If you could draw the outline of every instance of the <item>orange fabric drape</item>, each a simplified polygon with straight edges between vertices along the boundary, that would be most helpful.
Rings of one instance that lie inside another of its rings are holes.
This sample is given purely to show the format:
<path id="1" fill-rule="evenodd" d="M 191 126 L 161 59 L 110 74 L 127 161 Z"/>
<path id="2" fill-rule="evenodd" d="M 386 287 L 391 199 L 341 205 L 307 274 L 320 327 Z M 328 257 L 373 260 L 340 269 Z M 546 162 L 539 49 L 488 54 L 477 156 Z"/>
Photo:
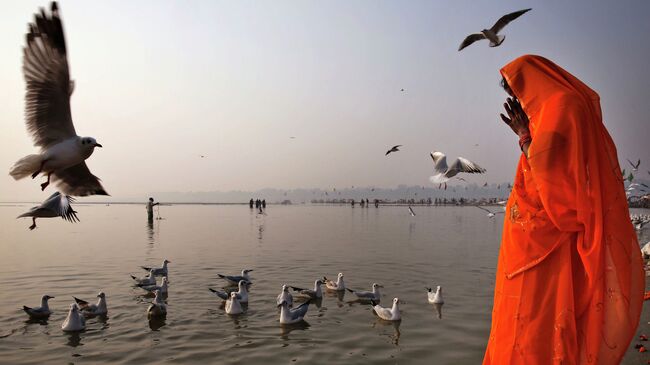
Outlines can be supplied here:
<path id="1" fill-rule="evenodd" d="M 530 119 L 531 140 L 528 159 L 522 154 L 517 169 L 514 185 L 507 204 L 496 279 L 491 331 L 483 364 L 616 364 L 620 362 L 638 325 L 643 300 L 644 276 L 639 246 L 630 218 L 615 146 L 602 122 L 599 98 L 595 92 L 572 75 L 543 57 L 528 55 L 515 59 L 500 71 Z"/>

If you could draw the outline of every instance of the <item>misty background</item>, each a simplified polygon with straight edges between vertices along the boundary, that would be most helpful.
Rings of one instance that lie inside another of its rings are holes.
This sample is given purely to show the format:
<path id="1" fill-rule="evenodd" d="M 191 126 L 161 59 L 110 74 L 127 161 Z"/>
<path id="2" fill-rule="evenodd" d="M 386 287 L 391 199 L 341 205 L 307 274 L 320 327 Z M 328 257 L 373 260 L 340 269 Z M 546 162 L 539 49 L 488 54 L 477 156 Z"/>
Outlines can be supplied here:
<path id="1" fill-rule="evenodd" d="M 605 124 L 616 143 L 622 167 L 630 171 L 625 158 L 642 160 L 639 177 L 650 177 L 648 74 L 647 69 L 650 2 L 640 0 L 621 3 L 602 1 L 510 1 L 488 2 L 458 1 L 108 1 L 96 2 L 60 0 L 59 5 L 66 33 L 71 77 L 77 83 L 70 102 L 77 134 L 95 137 L 102 146 L 86 162 L 113 197 L 89 197 L 81 201 L 144 201 L 150 194 L 161 200 L 175 198 L 227 199 L 221 192 L 238 192 L 248 200 L 255 191 L 274 191 L 280 201 L 287 191 L 305 191 L 290 198 L 294 203 L 335 188 L 350 189 L 349 199 L 373 196 L 353 196 L 351 186 L 395 190 L 399 196 L 424 185 L 431 197 L 436 189 L 427 181 L 433 170 L 429 151 L 442 150 L 451 159 L 461 155 L 488 169 L 484 176 L 465 176 L 471 187 L 512 181 L 519 153 L 517 138 L 499 118 L 506 95 L 499 86 L 499 68 L 523 53 L 544 55 L 578 77 L 600 94 Z M 52 187 L 41 193 L 39 185 L 43 179 L 14 181 L 8 174 L 9 167 L 22 156 L 36 152 L 24 125 L 24 82 L 21 70 L 25 31 L 35 11 L 47 1 L 4 2 L 0 20 L 0 201 L 41 201 L 54 191 Z M 528 7 L 534 9 L 505 28 L 506 41 L 495 49 L 482 41 L 458 53 L 457 47 L 466 35 L 492 25 L 502 14 Z M 385 157 L 384 152 L 393 145 L 403 144 L 402 151 Z"/>

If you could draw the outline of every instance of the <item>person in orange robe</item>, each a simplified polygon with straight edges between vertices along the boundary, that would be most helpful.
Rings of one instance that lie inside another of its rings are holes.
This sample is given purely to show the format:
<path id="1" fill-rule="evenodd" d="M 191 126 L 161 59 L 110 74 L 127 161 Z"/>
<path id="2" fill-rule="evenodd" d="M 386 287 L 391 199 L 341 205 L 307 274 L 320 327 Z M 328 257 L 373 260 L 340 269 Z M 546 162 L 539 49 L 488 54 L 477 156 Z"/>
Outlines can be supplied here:
<path id="1" fill-rule="evenodd" d="M 603 124 L 598 94 L 571 74 L 541 56 L 526 55 L 516 59 L 501 69 L 504 87 L 511 96 L 504 105 L 508 116 L 500 116 L 519 136 L 522 151 L 512 191 L 507 204 L 496 277 L 491 329 L 483 365 L 502 364 L 618 364 L 624 355 L 638 325 L 642 307 L 645 279 L 638 241 L 631 222 L 615 145 Z"/>

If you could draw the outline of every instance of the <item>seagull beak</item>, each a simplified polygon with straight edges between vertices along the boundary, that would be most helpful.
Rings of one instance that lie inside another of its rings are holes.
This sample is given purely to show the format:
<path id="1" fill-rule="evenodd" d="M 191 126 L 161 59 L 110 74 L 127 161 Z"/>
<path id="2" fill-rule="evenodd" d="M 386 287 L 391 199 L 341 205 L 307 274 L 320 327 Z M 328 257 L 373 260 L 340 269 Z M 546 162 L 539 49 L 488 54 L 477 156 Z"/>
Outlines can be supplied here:
<path id="1" fill-rule="evenodd" d="M 378 285 L 379 288 L 384 288 L 384 286 L 382 285 Z"/>
<path id="2" fill-rule="evenodd" d="M 97 143 L 96 142 L 95 147 L 99 147 L 102 148 L 103 146 L 101 144 Z"/>

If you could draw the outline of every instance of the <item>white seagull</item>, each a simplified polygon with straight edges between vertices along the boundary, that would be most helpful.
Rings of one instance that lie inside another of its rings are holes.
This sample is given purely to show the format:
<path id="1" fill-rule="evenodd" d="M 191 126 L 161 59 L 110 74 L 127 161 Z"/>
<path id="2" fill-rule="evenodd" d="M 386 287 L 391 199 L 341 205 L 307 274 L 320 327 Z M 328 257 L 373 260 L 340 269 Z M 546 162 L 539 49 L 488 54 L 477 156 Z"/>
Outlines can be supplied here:
<path id="1" fill-rule="evenodd" d="M 244 280 L 249 283 L 251 283 L 249 272 L 250 272 L 254 271 L 251 269 L 243 269 L 241 273 L 241 275 L 237 276 L 238 275 L 231 276 L 227 275 L 217 274 L 219 277 L 227 281 L 232 285 L 237 285 L 240 281 Z"/>
<path id="2" fill-rule="evenodd" d="M 72 332 L 81 331 L 85 329 L 85 318 L 79 313 L 79 309 L 76 303 L 72 303 L 69 310 L 68 314 L 61 327 L 63 331 Z"/>
<path id="3" fill-rule="evenodd" d="M 155 276 L 154 276 L 152 271 L 151 270 L 148 274 L 141 278 L 137 278 L 136 276 L 131 275 L 131 277 L 135 282 L 135 286 L 141 286 L 139 287 L 156 285 L 156 281 Z"/>
<path id="4" fill-rule="evenodd" d="M 285 301 L 283 301 L 278 305 L 281 309 L 279 322 L 282 324 L 291 324 L 303 321 L 305 315 L 306 315 L 311 299 L 310 299 L 295 308 L 289 308 L 289 304 Z"/>
<path id="5" fill-rule="evenodd" d="M 239 303 L 247 304 L 249 300 L 249 295 L 247 289 L 247 282 L 241 279 L 238 285 L 238 291 L 233 291 L 237 296 Z M 229 292 L 216 290 L 211 288 L 207 288 L 218 297 L 224 300 L 228 300 L 230 296 Z"/>
<path id="6" fill-rule="evenodd" d="M 490 47 L 496 47 L 502 44 L 506 37 L 498 34 L 505 26 L 525 13 L 531 10 L 531 8 L 522 10 L 518 11 L 503 16 L 489 29 L 483 29 L 481 32 L 472 34 L 465 38 L 459 47 L 458 51 L 460 51 L 466 47 L 479 40 L 488 39 L 490 42 Z"/>
<path id="7" fill-rule="evenodd" d="M 290 286 L 292 289 L 302 295 L 307 296 L 313 299 L 317 299 L 322 298 L 322 289 L 321 287 L 324 282 L 320 280 L 316 280 L 314 283 L 314 289 L 306 289 L 293 286 Z"/>
<path id="8" fill-rule="evenodd" d="M 328 279 L 325 277 L 323 277 L 323 280 L 326 285 L 327 290 L 341 291 L 345 291 L 345 284 L 343 278 L 343 273 L 338 273 L 337 277 L 337 281 L 333 281 Z"/>
<path id="9" fill-rule="evenodd" d="M 25 311 L 30 317 L 35 318 L 48 318 L 51 313 L 48 304 L 48 300 L 56 297 L 47 295 L 43 295 L 41 299 L 41 303 L 40 307 L 31 307 L 23 306 L 23 311 Z"/>
<path id="10" fill-rule="evenodd" d="M 72 223 L 79 221 L 76 213 L 69 203 L 74 202 L 74 198 L 66 195 L 63 195 L 59 192 L 55 192 L 39 206 L 32 207 L 29 211 L 18 216 L 17 218 L 32 217 L 33 224 L 29 227 L 30 231 L 36 228 L 36 218 L 43 218 L 60 217 Z"/>
<path id="11" fill-rule="evenodd" d="M 98 315 L 105 315 L 108 313 L 105 293 L 100 291 L 97 296 L 98 300 L 96 304 L 91 304 L 83 300 L 73 296 L 74 300 L 81 310 L 82 314 L 91 316 Z"/>
<path id="12" fill-rule="evenodd" d="M 505 208 L 504 206 L 504 210 L 494 212 L 484 207 L 476 205 L 475 207 L 476 207 L 488 213 L 487 216 L 487 217 L 492 218 L 494 218 L 496 214 L 502 214 L 505 212 Z"/>
<path id="13" fill-rule="evenodd" d="M 428 302 L 434 304 L 444 304 L 444 301 L 442 295 L 442 290 L 441 286 L 437 286 L 435 293 L 432 288 L 426 288 L 428 292 L 427 294 L 428 296 Z"/>
<path id="14" fill-rule="evenodd" d="M 445 190 L 447 186 L 446 182 L 460 173 L 483 173 L 487 171 L 483 168 L 471 161 L 462 157 L 458 157 L 449 167 L 447 164 L 446 155 L 441 152 L 436 151 L 429 153 L 434 163 L 434 170 L 436 174 L 430 177 L 430 181 L 435 184 L 445 184 Z"/>
<path id="15" fill-rule="evenodd" d="M 293 297 L 289 291 L 289 286 L 285 284 L 282 286 L 282 290 L 281 292 L 277 297 L 277 303 L 278 305 L 285 301 L 287 302 L 289 306 L 292 306 L 293 302 Z"/>
<path id="16" fill-rule="evenodd" d="M 98 178 L 91 173 L 84 161 L 94 153 L 95 147 L 103 147 L 93 137 L 78 137 L 73 124 L 70 107 L 70 100 L 74 87 L 74 82 L 70 80 L 63 27 L 60 19 L 57 3 L 53 1 L 49 15 L 42 8 L 40 13 L 35 15 L 35 21 L 29 24 L 29 31 L 26 37 L 26 45 L 23 50 L 23 71 L 26 82 L 26 126 L 34 141 L 35 146 L 40 147 L 40 153 L 26 156 L 16 162 L 9 173 L 16 180 L 30 176 L 34 178 L 43 172 L 47 177 L 47 181 L 41 185 L 42 191 L 49 185 L 51 177 L 60 191 L 67 195 L 77 196 L 98 195 L 107 195 Z"/>
<path id="17" fill-rule="evenodd" d="M 235 315 L 243 313 L 243 310 L 239 300 L 238 300 L 236 292 L 231 292 L 228 300 L 226 300 L 225 305 L 225 310 L 227 314 L 231 315 Z"/>
<path id="18" fill-rule="evenodd" d="M 355 295 L 356 295 L 359 300 L 374 300 L 372 301 L 378 302 L 381 300 L 381 296 L 379 290 L 379 288 L 383 288 L 383 286 L 373 282 L 372 287 L 372 291 L 362 291 L 350 289 L 346 289 Z"/>
<path id="19" fill-rule="evenodd" d="M 149 267 L 141 266 L 141 268 L 147 271 L 152 271 L 154 276 L 168 276 L 168 269 L 167 264 L 172 262 L 166 259 L 163 262 L 161 267 Z"/>
<path id="20" fill-rule="evenodd" d="M 416 216 L 415 212 L 413 210 L 409 205 L 408 208 L 410 215 L 414 217 L 415 216 Z"/>
<path id="21" fill-rule="evenodd" d="M 161 285 L 156 285 L 156 284 L 148 286 L 141 286 L 141 288 L 147 291 L 152 293 L 156 291 L 157 290 L 159 290 L 163 296 L 167 296 L 168 292 L 168 278 L 163 276 L 162 280 Z"/>
<path id="22" fill-rule="evenodd" d="M 162 297 L 160 290 L 155 290 L 155 297 L 153 301 L 150 305 L 147 310 L 148 318 L 155 317 L 165 316 L 167 312 L 167 307 Z"/>
<path id="23" fill-rule="evenodd" d="M 394 297 L 392 308 L 385 308 L 378 305 L 375 301 L 371 301 L 372 308 L 379 318 L 388 321 L 397 321 L 401 320 L 401 314 L 399 308 L 399 299 Z"/>

